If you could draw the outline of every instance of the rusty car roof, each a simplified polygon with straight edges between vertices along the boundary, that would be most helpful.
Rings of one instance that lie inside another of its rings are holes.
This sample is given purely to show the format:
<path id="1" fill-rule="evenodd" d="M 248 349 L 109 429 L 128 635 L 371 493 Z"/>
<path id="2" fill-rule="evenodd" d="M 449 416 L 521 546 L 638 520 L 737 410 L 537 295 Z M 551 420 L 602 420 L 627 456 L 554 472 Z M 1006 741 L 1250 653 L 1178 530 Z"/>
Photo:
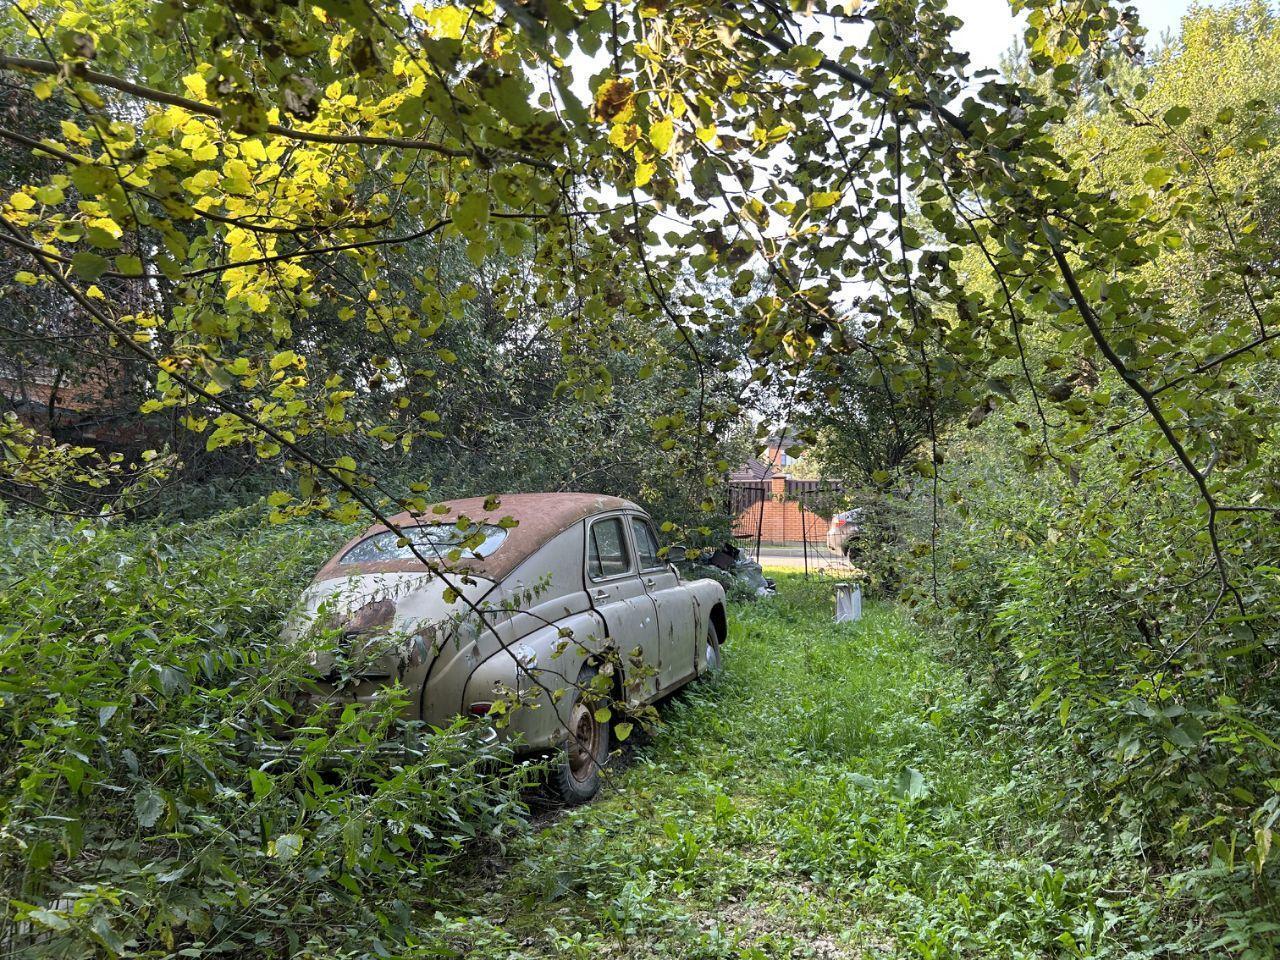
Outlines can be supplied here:
<path id="1" fill-rule="evenodd" d="M 629 500 L 601 494 L 566 492 L 562 493 L 530 493 L 494 495 L 499 504 L 492 510 L 485 510 L 486 496 L 444 501 L 424 514 L 402 513 L 388 519 L 399 529 L 439 523 L 452 524 L 464 516 L 472 522 L 497 524 L 502 518 L 510 517 L 517 521 L 500 547 L 486 558 L 464 558 L 451 565 L 452 569 L 497 581 L 503 579 L 551 538 L 584 518 L 608 511 L 642 509 Z M 424 567 L 416 558 L 340 565 L 339 561 L 352 547 L 369 537 L 390 530 L 385 524 L 375 524 L 342 546 L 316 575 L 316 581 L 371 573 L 420 572 Z"/>

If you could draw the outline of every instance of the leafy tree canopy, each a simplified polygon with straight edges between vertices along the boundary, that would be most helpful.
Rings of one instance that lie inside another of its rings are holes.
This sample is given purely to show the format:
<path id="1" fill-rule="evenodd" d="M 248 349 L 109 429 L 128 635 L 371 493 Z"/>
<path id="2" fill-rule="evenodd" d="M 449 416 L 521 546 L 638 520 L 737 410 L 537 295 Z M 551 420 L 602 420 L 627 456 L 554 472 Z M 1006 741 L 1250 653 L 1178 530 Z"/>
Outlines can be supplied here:
<path id="1" fill-rule="evenodd" d="M 1005 386 L 989 379 L 993 365 L 1025 355 L 1033 327 L 1110 371 L 1115 386 L 1078 402 L 1068 440 L 1076 451 L 1108 434 L 1096 426 L 1123 412 L 1149 434 L 1151 464 L 1168 463 L 1197 494 L 1203 530 L 1196 541 L 1242 618 L 1245 605 L 1232 579 L 1230 533 L 1273 492 L 1271 478 L 1252 474 L 1275 409 L 1232 379 L 1233 364 L 1273 351 L 1275 313 L 1265 237 L 1245 204 L 1224 227 L 1221 195 L 1204 171 L 1206 158 L 1265 150 L 1265 102 L 1206 118 L 1132 83 L 1110 83 L 1117 66 L 1141 56 L 1142 31 L 1132 12 L 1100 0 L 1071 5 L 1025 0 L 1027 61 L 1021 81 L 970 71 L 942 1 L 810 4 L 801 15 L 772 3 L 540 2 L 401 6 L 360 0 L 339 4 L 16 3 L 8 7 L 2 68 L 69 115 L 37 135 L 0 131 L 54 166 L 7 196 L 1 225 L 21 284 L 56 287 L 90 320 L 101 343 L 142 359 L 156 371 L 148 409 L 170 409 L 213 448 L 245 444 L 297 474 L 297 488 L 275 498 L 281 515 L 323 507 L 346 517 L 374 503 L 376 480 L 343 445 L 356 434 L 401 449 L 438 431 L 438 411 L 413 402 L 427 386 L 462 379 L 446 331 L 466 317 L 478 292 L 473 284 L 444 285 L 428 263 L 405 285 L 391 281 L 397 257 L 430 238 L 453 238 L 476 265 L 528 254 L 534 267 L 494 279 L 497 309 L 544 306 L 568 360 L 562 387 L 589 405 L 611 390 L 606 353 L 650 349 L 649 331 L 671 330 L 695 376 L 693 413 L 654 418 L 656 440 L 688 452 L 685 468 L 716 482 L 707 444 L 736 414 L 732 404 L 709 402 L 704 336 L 731 334 L 739 349 L 719 362 L 758 381 L 796 381 L 802 393 L 845 356 L 862 356 L 890 391 L 995 405 Z M 1148 131 L 1141 183 L 1114 187 L 1088 151 L 1058 137 L 1084 93 L 1114 104 L 1119 121 Z M 1168 250 L 1221 246 L 1204 282 L 1248 308 L 1187 325 L 1178 291 L 1152 279 L 1153 264 Z M 370 379 L 312 349 L 336 320 L 385 339 L 375 375 L 398 394 L 378 419 L 353 418 L 349 406 Z M 1042 459 L 1070 469 L 1072 451 L 1043 437 Z M 384 491 L 412 510 L 428 508 L 427 490 Z M 1242 498 L 1224 493 L 1242 472 L 1254 477 Z M 975 253 L 991 284 L 965 282 Z"/>

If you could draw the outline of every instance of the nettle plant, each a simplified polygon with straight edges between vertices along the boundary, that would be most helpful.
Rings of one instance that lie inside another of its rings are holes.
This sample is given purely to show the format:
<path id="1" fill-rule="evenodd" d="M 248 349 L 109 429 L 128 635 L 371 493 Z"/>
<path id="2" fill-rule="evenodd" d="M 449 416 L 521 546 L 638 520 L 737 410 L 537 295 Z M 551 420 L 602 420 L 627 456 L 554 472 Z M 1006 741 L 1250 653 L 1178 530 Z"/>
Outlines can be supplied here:
<path id="1" fill-rule="evenodd" d="M 860 363 L 871 386 L 926 402 L 927 439 L 910 468 L 938 492 L 938 409 L 959 403 L 980 420 L 1010 401 L 1021 379 L 1039 422 L 1016 428 L 1029 468 L 1078 475 L 1081 459 L 1123 429 L 1130 467 L 1187 493 L 1186 505 L 1147 531 L 1174 544 L 1171 571 L 1205 626 L 1169 640 L 1173 660 L 1230 633 L 1237 665 L 1264 654 L 1276 613 L 1252 546 L 1275 517 L 1274 394 L 1242 374 L 1277 358 L 1273 233 L 1258 229 L 1246 196 L 1222 196 L 1205 160 L 1266 150 L 1266 102 L 1205 122 L 1182 103 L 1153 108 L 1145 87 L 1113 79 L 1143 55 L 1135 13 L 1104 0 L 1013 0 L 1025 20 L 1026 64 L 1015 79 L 970 70 L 942 0 L 785 4 L 583 0 L 403 6 L 392 2 L 293 4 L 15 3 L 6 7 L 3 69 L 67 115 L 35 136 L 0 128 L 53 169 L 5 198 L 0 227 L 17 283 L 55 287 L 86 326 L 86 347 L 132 355 L 155 371 L 149 409 L 170 411 L 214 446 L 248 446 L 297 480 L 272 498 L 278 520 L 318 510 L 346 519 L 395 508 L 429 512 L 428 488 L 385 489 L 355 456 L 356 437 L 406 448 L 440 430 L 430 389 L 467 376 L 432 339 L 466 313 L 473 286 L 441 287 L 426 268 L 410 290 L 389 282 L 390 265 L 415 245 L 446 238 L 477 263 L 518 256 L 522 268 L 494 290 L 507 309 L 544 308 L 568 358 L 563 388 L 589 405 L 611 389 L 602 354 L 651 347 L 633 332 L 649 325 L 663 363 L 690 375 L 691 411 L 654 420 L 654 442 L 675 456 L 673 468 L 706 485 L 705 515 L 717 511 L 718 439 L 740 411 L 708 390 L 707 338 L 732 338 L 740 347 L 721 366 L 811 403 Z M 1098 177 L 1091 150 L 1068 148 L 1057 135 L 1081 102 L 1105 105 L 1149 134 L 1140 184 L 1121 189 Z M 364 382 L 320 361 L 310 320 L 324 310 L 386 342 L 374 361 L 398 392 L 391 414 L 374 422 L 353 413 Z M 1178 248 L 1194 256 L 1216 309 L 1192 314 L 1152 265 Z M 1076 393 L 1038 367 L 1037 344 L 1087 357 L 1104 388 Z M 1045 404 L 1060 404 L 1068 418 L 1047 418 Z"/>
<path id="2" fill-rule="evenodd" d="M 326 524 L 264 525 L 260 506 L 193 523 L 119 525 L 0 515 L 4 549 L 0 559 L 0 697 L 7 719 L 0 736 L 3 824 L 0 828 L 0 886 L 7 899 L 0 934 L 6 953 L 27 956 L 246 953 L 265 955 L 338 952 L 351 943 L 402 942 L 412 933 L 411 907 L 433 896 L 440 872 L 479 841 L 500 839 L 523 822 L 529 769 L 512 764 L 509 752 L 463 721 L 430 736 L 399 721 L 408 694 L 398 687 L 364 709 L 298 710 L 314 655 L 329 656 L 324 639 L 282 644 L 278 629 L 298 583 L 328 554 L 342 531 Z"/>

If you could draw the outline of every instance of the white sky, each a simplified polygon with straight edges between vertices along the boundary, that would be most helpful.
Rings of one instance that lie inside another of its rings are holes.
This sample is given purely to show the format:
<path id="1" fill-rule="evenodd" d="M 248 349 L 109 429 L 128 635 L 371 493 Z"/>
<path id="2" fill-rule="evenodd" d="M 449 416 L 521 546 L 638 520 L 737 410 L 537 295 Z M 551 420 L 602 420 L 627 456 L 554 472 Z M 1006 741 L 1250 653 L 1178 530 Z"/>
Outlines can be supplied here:
<path id="1" fill-rule="evenodd" d="M 950 11 L 966 23 L 957 36 L 957 46 L 969 49 L 974 69 L 997 66 L 1000 56 L 1011 46 L 1013 39 L 1021 33 L 1010 13 L 1008 0 L 950 0 Z M 1191 0 L 1127 0 L 1138 9 L 1140 21 L 1148 30 L 1147 44 L 1152 46 L 1166 30 L 1175 30 L 1182 16 L 1191 5 Z"/>

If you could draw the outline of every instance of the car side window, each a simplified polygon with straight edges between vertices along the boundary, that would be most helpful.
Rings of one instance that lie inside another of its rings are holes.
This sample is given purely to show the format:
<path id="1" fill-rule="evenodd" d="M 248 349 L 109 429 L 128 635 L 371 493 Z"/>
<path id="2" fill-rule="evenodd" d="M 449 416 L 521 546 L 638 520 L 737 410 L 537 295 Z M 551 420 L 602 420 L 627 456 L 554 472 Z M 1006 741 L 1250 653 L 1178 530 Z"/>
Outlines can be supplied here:
<path id="1" fill-rule="evenodd" d="M 628 573 L 631 569 L 631 560 L 625 536 L 622 517 L 611 517 L 593 522 L 589 533 L 588 570 L 592 579 L 604 579 Z"/>
<path id="2" fill-rule="evenodd" d="M 651 524 L 644 518 L 633 516 L 631 520 L 634 539 L 641 569 L 648 570 L 665 567 L 664 563 L 658 556 L 659 545 Z"/>

